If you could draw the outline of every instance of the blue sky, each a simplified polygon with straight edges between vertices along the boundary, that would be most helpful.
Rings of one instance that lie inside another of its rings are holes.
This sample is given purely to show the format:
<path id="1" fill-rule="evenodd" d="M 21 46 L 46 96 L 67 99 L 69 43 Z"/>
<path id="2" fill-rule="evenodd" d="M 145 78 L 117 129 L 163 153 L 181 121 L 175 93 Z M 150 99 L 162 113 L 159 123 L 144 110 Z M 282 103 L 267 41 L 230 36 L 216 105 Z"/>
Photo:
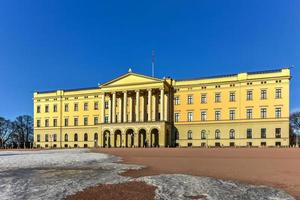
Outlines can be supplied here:
<path id="1" fill-rule="evenodd" d="M 11 119 L 21 114 L 32 114 L 32 95 L 34 91 L 95 86 L 99 83 L 107 81 L 126 72 L 130 66 L 136 72 L 151 75 L 151 50 L 156 49 L 156 77 L 170 76 L 174 78 L 186 78 L 251 71 L 273 69 L 295 65 L 292 71 L 293 79 L 291 83 L 291 110 L 300 109 L 299 96 L 299 89 L 300 61 L 300 0 L 250 0 L 228 0 L 224 1 L 204 0 L 161 1 L 157 0 L 145 1 L 73 1 L 54 0 L 32 1 L 1 0 L 0 5 L 0 115 Z"/>

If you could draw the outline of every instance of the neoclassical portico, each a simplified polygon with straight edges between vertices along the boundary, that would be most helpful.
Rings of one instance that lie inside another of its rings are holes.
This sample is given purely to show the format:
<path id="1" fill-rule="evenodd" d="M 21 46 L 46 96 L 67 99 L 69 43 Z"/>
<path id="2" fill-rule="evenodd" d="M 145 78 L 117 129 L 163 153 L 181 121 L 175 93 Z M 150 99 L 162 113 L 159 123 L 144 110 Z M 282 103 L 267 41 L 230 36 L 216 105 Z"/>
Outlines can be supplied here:
<path id="1" fill-rule="evenodd" d="M 129 72 L 129 73 L 102 85 L 101 84 L 102 92 L 101 97 L 102 101 L 101 114 L 102 143 L 102 146 L 109 147 L 141 147 L 145 145 L 154 147 L 159 146 L 165 146 L 168 142 L 170 129 L 169 125 L 170 117 L 170 88 L 167 79 L 158 79 Z"/>

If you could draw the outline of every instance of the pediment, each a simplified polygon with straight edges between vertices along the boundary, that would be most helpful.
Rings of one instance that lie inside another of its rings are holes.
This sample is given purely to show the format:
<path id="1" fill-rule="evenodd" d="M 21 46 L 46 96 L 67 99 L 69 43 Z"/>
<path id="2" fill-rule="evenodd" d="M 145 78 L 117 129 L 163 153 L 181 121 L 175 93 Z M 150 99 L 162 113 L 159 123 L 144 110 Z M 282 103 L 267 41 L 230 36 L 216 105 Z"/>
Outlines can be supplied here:
<path id="1" fill-rule="evenodd" d="M 101 87 L 111 87 L 129 85 L 143 84 L 152 83 L 159 83 L 164 81 L 161 79 L 159 79 L 148 76 L 143 75 L 130 72 L 126 74 L 110 81 L 101 85 Z"/>

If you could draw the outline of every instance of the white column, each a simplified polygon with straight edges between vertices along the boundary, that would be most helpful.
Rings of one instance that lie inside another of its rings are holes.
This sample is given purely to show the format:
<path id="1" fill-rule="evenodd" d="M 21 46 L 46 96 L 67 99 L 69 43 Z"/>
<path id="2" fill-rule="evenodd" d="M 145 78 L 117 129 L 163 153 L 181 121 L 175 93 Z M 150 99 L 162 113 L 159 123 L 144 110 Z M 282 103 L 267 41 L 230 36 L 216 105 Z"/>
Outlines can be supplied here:
<path id="1" fill-rule="evenodd" d="M 118 122 L 121 123 L 122 121 L 122 98 L 121 96 L 118 100 L 119 112 L 118 110 L 119 113 L 118 118 Z"/>
<path id="2" fill-rule="evenodd" d="M 102 106 L 101 109 L 101 123 L 105 123 L 105 93 L 101 94 L 102 101 L 101 99 L 102 102 L 101 105 Z"/>
<path id="3" fill-rule="evenodd" d="M 111 123 L 111 118 L 112 106 L 111 99 L 112 101 L 111 96 L 109 96 L 109 100 L 108 105 L 109 103 L 108 107 L 109 105 L 109 111 L 108 118 L 108 122 Z"/>
<path id="4" fill-rule="evenodd" d="M 142 113 L 140 117 L 140 121 L 144 122 L 145 120 L 145 108 L 144 110 L 145 104 L 145 95 L 143 95 L 142 98 L 143 99 L 142 102 L 142 108 L 141 113 Z"/>
<path id="5" fill-rule="evenodd" d="M 164 89 L 161 89 L 160 92 L 160 121 L 163 121 L 165 117 L 165 113 L 164 115 L 165 111 L 164 108 L 165 108 L 164 93 Z"/>
<path id="6" fill-rule="evenodd" d="M 152 90 L 150 90 L 152 89 L 148 90 L 148 121 L 152 121 Z"/>
<path id="7" fill-rule="evenodd" d="M 126 91 L 122 94 L 124 94 L 123 103 L 124 103 L 123 106 L 123 122 L 125 122 L 126 124 L 127 120 L 127 91 Z"/>
<path id="8" fill-rule="evenodd" d="M 168 92 L 166 95 L 165 93 L 165 103 L 164 101 L 165 105 L 165 112 L 164 119 L 165 121 L 169 121 L 170 112 L 169 107 L 169 103 L 170 105 L 169 101 L 170 97 Z"/>
<path id="9" fill-rule="evenodd" d="M 136 92 L 136 122 L 139 122 L 140 120 L 140 94 L 138 89 Z"/>
<path id="10" fill-rule="evenodd" d="M 117 93 L 113 92 L 112 97 L 112 123 L 115 123 L 116 121 L 116 94 Z"/>
<path id="11" fill-rule="evenodd" d="M 129 122 L 132 122 L 133 120 L 133 97 L 132 96 L 128 99 L 130 100 L 129 105 Z"/>
<path id="12" fill-rule="evenodd" d="M 155 93 L 152 98 L 152 103 L 153 105 L 152 106 L 153 108 L 152 121 L 156 121 L 157 119 L 157 108 L 158 110 L 157 104 L 158 106 L 157 101 L 157 93 Z"/>

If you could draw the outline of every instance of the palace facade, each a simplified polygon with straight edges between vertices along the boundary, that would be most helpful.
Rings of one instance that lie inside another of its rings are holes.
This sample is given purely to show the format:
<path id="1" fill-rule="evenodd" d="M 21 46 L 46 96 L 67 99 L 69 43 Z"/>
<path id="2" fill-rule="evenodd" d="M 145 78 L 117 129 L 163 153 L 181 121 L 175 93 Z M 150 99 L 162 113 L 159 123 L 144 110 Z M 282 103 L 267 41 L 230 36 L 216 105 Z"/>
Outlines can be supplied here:
<path id="1" fill-rule="evenodd" d="M 47 91 L 34 93 L 34 142 L 36 147 L 47 148 L 94 147 L 178 147 L 254 146 L 289 146 L 289 94 L 290 70 L 285 68 L 278 70 L 233 74 L 229 75 L 180 80 L 169 78 L 160 79 L 133 73 L 131 70 L 126 74 L 96 87 L 80 89 Z"/>

